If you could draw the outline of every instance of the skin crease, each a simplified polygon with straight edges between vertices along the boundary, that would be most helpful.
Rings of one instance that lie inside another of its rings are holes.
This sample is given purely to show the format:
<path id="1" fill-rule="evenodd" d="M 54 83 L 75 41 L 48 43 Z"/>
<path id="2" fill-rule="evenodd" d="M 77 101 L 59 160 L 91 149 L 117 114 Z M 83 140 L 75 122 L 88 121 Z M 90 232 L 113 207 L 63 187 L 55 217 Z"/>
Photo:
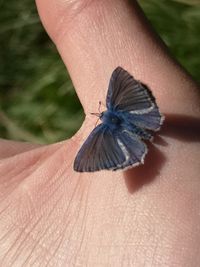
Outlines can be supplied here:
<path id="1" fill-rule="evenodd" d="M 51 0 L 37 0 L 37 6 L 42 22 L 57 48 L 70 73 L 73 82 L 86 114 L 86 119 L 77 134 L 69 140 L 52 145 L 42 146 L 10 141 L 0 140 L 0 266 L 58 266 L 115 266 L 154 267 L 161 266 L 194 267 L 199 266 L 200 256 L 200 181 L 199 176 L 200 140 L 200 121 L 199 92 L 196 84 L 184 70 L 172 59 L 164 46 L 152 30 L 135 1 L 109 0 Z M 151 88 L 159 106 L 166 119 L 161 132 L 155 136 L 154 144 L 148 144 L 149 150 L 144 165 L 127 171 L 87 173 L 80 174 L 73 171 L 73 160 L 82 143 L 94 127 L 97 119 L 89 112 L 98 112 L 98 100 L 105 101 L 109 79 L 112 72 L 119 64 Z"/>

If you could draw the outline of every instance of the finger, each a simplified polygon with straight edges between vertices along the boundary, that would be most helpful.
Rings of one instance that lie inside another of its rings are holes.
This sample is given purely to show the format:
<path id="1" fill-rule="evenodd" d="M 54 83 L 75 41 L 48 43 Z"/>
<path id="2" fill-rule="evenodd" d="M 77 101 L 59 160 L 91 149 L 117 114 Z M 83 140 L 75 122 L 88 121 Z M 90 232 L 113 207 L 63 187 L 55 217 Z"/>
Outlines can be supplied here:
<path id="1" fill-rule="evenodd" d="M 97 111 L 99 99 L 104 102 L 107 91 L 109 78 L 114 68 L 120 65 L 126 69 L 138 79 L 150 86 L 160 105 L 163 112 L 170 113 L 180 113 L 190 115 L 199 114 L 199 103 L 197 95 L 196 85 L 179 65 L 171 58 L 162 44 L 150 28 L 136 2 L 132 1 L 116 0 L 104 0 L 100 1 L 90 0 L 67 0 L 63 1 L 59 0 L 37 0 L 38 9 L 45 28 L 55 43 L 70 73 L 73 82 L 86 113 Z"/>

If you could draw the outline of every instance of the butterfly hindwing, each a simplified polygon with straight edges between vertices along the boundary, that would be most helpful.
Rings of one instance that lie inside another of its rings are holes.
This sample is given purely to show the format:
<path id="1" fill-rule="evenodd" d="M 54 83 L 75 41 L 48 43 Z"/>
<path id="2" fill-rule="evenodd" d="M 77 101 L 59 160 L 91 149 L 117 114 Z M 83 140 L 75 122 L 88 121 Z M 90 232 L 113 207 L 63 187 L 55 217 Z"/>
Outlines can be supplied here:
<path id="1" fill-rule="evenodd" d="M 133 78 L 127 71 L 120 67 L 117 67 L 113 72 L 110 81 L 106 101 L 107 108 L 120 111 L 126 111 L 134 113 L 138 113 L 143 114 L 149 112 L 154 106 L 155 100 L 150 91 L 146 86 L 142 84 L 138 81 Z"/>
<path id="2" fill-rule="evenodd" d="M 159 130 L 163 122 L 164 118 L 164 116 L 160 114 L 159 110 L 157 106 L 155 106 L 152 110 L 147 113 L 143 114 L 133 114 L 129 112 L 124 112 L 124 118 L 131 123 L 141 128 L 150 130 L 157 131 Z"/>
<path id="3" fill-rule="evenodd" d="M 120 169 L 124 169 L 124 168 L 136 166 L 144 163 L 144 158 L 147 152 L 147 148 L 145 144 L 141 140 L 138 136 L 129 131 L 125 130 L 127 129 L 121 129 L 117 134 L 119 143 L 121 148 L 126 156 L 126 160 L 119 166 L 116 167 L 115 170 Z"/>

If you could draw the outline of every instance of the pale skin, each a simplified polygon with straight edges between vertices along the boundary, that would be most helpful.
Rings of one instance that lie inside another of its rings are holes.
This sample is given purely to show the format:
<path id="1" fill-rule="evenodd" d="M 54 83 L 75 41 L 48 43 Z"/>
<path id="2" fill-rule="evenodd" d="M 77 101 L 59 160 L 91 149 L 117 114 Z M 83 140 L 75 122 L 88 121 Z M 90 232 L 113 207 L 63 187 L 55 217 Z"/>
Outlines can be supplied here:
<path id="1" fill-rule="evenodd" d="M 1 140 L 0 149 L 0 213 L 0 266 L 65 266 L 114 266 L 155 267 L 159 266 L 195 267 L 200 265 L 200 162 L 200 131 L 199 126 L 200 118 L 199 89 L 193 80 L 170 56 L 161 42 L 152 31 L 135 1 L 111 0 L 50 0 L 37 0 L 37 6 L 43 25 L 54 42 L 70 74 L 86 115 L 85 121 L 77 134 L 69 140 L 55 144 L 44 146 Z M 121 171 L 116 172 L 108 171 L 81 174 L 73 171 L 73 160 L 82 143 L 95 126 L 96 118 L 90 112 L 98 112 L 98 101 L 105 102 L 109 78 L 112 72 L 119 64 L 133 75 L 151 88 L 161 110 L 167 116 L 162 131 L 155 138 L 155 144 L 148 144 L 149 150 L 144 165 L 125 172 Z"/>

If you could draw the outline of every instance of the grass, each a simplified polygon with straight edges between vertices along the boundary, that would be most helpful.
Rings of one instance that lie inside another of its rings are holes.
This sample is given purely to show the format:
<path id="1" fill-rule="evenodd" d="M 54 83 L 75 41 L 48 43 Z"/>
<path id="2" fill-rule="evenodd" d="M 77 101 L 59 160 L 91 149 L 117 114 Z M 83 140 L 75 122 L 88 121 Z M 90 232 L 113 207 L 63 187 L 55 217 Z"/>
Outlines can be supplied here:
<path id="1" fill-rule="evenodd" d="M 83 119 L 83 114 L 81 106 L 66 70 L 57 52 L 55 47 L 49 39 L 42 26 L 38 17 L 34 1 L 31 0 L 11 1 L 0 0 L 0 99 L 0 136 L 3 138 L 29 141 L 39 143 L 50 143 L 65 139 L 73 135 L 80 126 Z M 200 5 L 188 5 L 180 2 L 196 3 L 199 0 L 179 0 L 175 1 L 153 0 L 140 0 L 141 5 L 154 27 L 168 46 L 173 54 L 179 61 L 197 81 L 200 81 L 200 64 L 199 60 L 200 50 Z"/>

